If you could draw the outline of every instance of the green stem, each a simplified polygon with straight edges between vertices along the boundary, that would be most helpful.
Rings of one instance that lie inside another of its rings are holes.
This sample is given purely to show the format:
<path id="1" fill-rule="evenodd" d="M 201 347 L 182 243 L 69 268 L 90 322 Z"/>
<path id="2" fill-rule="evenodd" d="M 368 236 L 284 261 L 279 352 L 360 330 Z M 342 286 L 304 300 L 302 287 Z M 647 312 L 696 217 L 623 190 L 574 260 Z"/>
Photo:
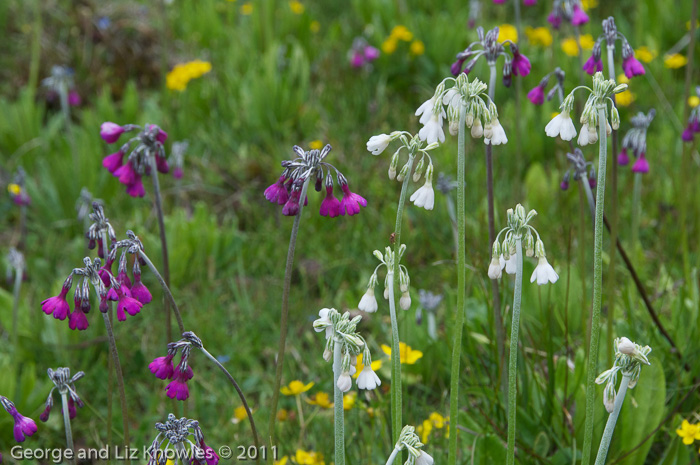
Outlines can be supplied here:
<path id="1" fill-rule="evenodd" d="M 334 346 L 334 360 L 333 364 L 334 382 L 334 394 L 335 446 L 335 465 L 345 465 L 344 423 L 344 414 L 343 393 L 337 386 L 339 376 L 341 375 L 342 355 L 342 341 L 336 339 Z M 395 356 L 394 358 L 399 358 Z"/>
<path id="2" fill-rule="evenodd" d="M 15 276 L 13 290 L 12 336 L 12 340 L 15 356 L 17 356 L 19 351 L 18 332 L 18 321 L 19 307 L 20 293 L 23 275 L 23 269 L 20 265 L 15 271 Z"/>
<path id="3" fill-rule="evenodd" d="M 586 409 L 584 433 L 584 440 L 581 465 L 589 465 L 592 445 L 595 408 L 595 379 L 597 371 L 600 329 L 600 317 L 602 302 L 602 249 L 606 167 L 607 157 L 607 140 L 605 106 L 597 107 L 599 128 L 599 159 L 596 200 L 594 247 L 594 269 L 593 300 L 591 318 L 591 330 L 589 352 L 587 367 L 586 400 Z"/>
<path id="4" fill-rule="evenodd" d="M 458 138 L 457 175 L 457 205 L 458 241 L 457 264 L 458 287 L 457 304 L 455 315 L 455 321 L 454 336 L 452 348 L 450 391 L 450 419 L 452 426 L 449 441 L 448 465 L 457 465 L 457 443 L 459 403 L 459 382 L 463 329 L 465 313 L 466 271 L 466 259 L 465 242 L 466 230 L 465 207 L 465 166 L 466 152 L 465 148 L 466 116 L 466 107 L 462 106 L 460 110 L 460 117 Z"/>
<path id="5" fill-rule="evenodd" d="M 236 391 L 246 411 L 251 427 L 255 448 L 259 449 L 258 436 L 255 424 L 251 410 L 241 389 L 236 381 L 227 369 L 213 356 L 205 349 L 202 346 L 201 350 L 224 374 Z"/>
<path id="6" fill-rule="evenodd" d="M 62 402 L 62 411 L 64 422 L 66 438 L 66 445 L 67 449 L 71 451 L 73 456 L 74 457 L 75 453 L 74 443 L 73 439 L 68 403 L 68 392 L 65 388 L 61 393 L 60 391 Z M 76 463 L 74 458 L 72 459 L 66 461 L 72 464 Z"/>
<path id="7" fill-rule="evenodd" d="M 282 375 L 288 327 L 289 299 L 295 251 L 300 222 L 303 211 L 310 178 L 309 176 L 303 184 L 300 197 L 299 209 L 295 217 L 291 233 L 286 263 L 281 311 L 280 330 L 280 336 L 278 349 L 274 388 L 269 420 L 268 437 L 271 446 L 275 446 L 274 439 L 274 435 L 277 416 L 277 410 L 282 379 Z"/>
<path id="8" fill-rule="evenodd" d="M 601 442 L 594 465 L 605 465 L 607 455 L 615 427 L 617 422 L 630 380 L 630 375 L 623 375 L 619 390 L 615 398 L 613 412 L 609 415 L 601 441 Z"/>
<path id="9" fill-rule="evenodd" d="M 179 308 L 176 303 L 168 284 L 164 278 L 159 272 L 155 266 L 143 250 L 139 250 L 139 255 L 144 261 L 148 267 L 155 276 L 161 286 L 168 301 L 172 307 L 175 314 L 179 329 L 181 334 L 185 332 L 184 325 Z"/>
<path id="10" fill-rule="evenodd" d="M 633 198 L 631 227 L 632 229 L 632 253 L 637 246 L 639 239 L 639 224 L 641 212 L 641 200 L 642 178 L 642 173 L 634 173 L 634 179 Z"/>
<path id="11" fill-rule="evenodd" d="M 508 376 L 508 439 L 506 465 L 514 465 L 515 461 L 515 450 L 516 416 L 517 410 L 516 406 L 517 390 L 517 369 L 518 347 L 521 303 L 523 266 L 522 243 L 520 236 L 516 237 L 516 269 L 511 331 Z"/>
<path id="12" fill-rule="evenodd" d="M 579 235 L 579 243 L 578 247 L 579 257 L 578 261 L 581 286 L 581 330 L 584 336 L 584 340 L 586 343 L 589 339 L 588 308 L 586 302 L 586 294 L 587 290 L 586 283 L 586 252 L 585 248 L 586 240 L 586 235 L 585 206 L 584 191 L 579 188 L 579 227 L 578 231 Z M 588 182 L 586 178 L 581 180 L 582 185 Z M 590 190 L 590 186 L 587 188 Z"/>
<path id="13" fill-rule="evenodd" d="M 392 451 L 392 452 L 388 459 L 386 463 L 386 465 L 392 465 L 395 459 L 400 451 L 401 450 L 395 447 Z"/>

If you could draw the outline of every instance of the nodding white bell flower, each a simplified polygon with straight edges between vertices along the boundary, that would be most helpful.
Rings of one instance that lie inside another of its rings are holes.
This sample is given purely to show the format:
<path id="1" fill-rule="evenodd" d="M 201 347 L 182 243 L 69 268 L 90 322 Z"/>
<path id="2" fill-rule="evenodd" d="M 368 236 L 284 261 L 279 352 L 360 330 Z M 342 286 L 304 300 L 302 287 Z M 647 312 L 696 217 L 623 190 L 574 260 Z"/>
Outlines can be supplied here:
<path id="1" fill-rule="evenodd" d="M 614 405 L 616 394 L 615 389 L 615 385 L 612 383 L 608 383 L 604 389 L 603 403 L 608 413 L 612 413 L 614 409 Z"/>
<path id="2" fill-rule="evenodd" d="M 403 292 L 400 298 L 399 304 L 400 308 L 404 310 L 408 310 L 410 308 L 411 304 L 411 299 L 410 295 L 408 291 L 404 292 Z"/>
<path id="3" fill-rule="evenodd" d="M 424 208 L 427 210 L 432 210 L 434 207 L 434 201 L 435 197 L 434 192 L 432 185 L 431 179 L 426 179 L 424 185 L 417 190 L 411 195 L 410 199 L 414 204 L 415 206 Z"/>
<path id="4" fill-rule="evenodd" d="M 596 143 L 598 140 L 598 136 L 597 127 L 594 125 L 589 125 L 588 130 L 589 134 L 588 135 L 589 143 Z M 608 135 L 610 134 L 609 132 Z"/>
<path id="5" fill-rule="evenodd" d="M 474 138 L 479 138 L 483 136 L 484 130 L 480 119 L 476 118 L 475 118 L 473 124 L 471 128 L 471 136 Z"/>
<path id="6" fill-rule="evenodd" d="M 383 294 L 384 299 L 387 300 L 389 299 L 389 291 L 388 287 L 385 287 Z"/>
<path id="7" fill-rule="evenodd" d="M 378 304 L 375 295 L 373 287 L 368 287 L 365 293 L 361 299 L 358 305 L 358 309 L 365 312 L 370 313 L 376 312 L 378 309 Z"/>
<path id="8" fill-rule="evenodd" d="M 420 450 L 420 455 L 416 458 L 415 463 L 415 465 L 433 465 L 434 461 L 433 457 L 428 454 L 424 451 Z"/>
<path id="9" fill-rule="evenodd" d="M 503 266 L 497 256 L 494 256 L 489 266 L 488 271 L 488 275 L 490 279 L 497 279 L 501 278 Z"/>
<path id="10" fill-rule="evenodd" d="M 419 121 L 421 124 L 425 124 L 429 121 L 433 114 L 435 107 L 435 100 L 434 96 L 427 100 L 416 110 L 415 115 L 420 117 Z"/>
<path id="11" fill-rule="evenodd" d="M 543 285 L 549 283 L 547 282 L 554 283 L 560 278 L 553 268 L 548 262 L 545 256 L 540 256 L 536 267 L 531 277 L 530 281 L 531 283 L 537 281 L 537 285 Z"/>
<path id="12" fill-rule="evenodd" d="M 511 254 L 507 261 L 502 254 L 499 258 L 499 261 L 502 269 L 505 267 L 506 274 L 516 274 L 517 265 L 516 260 L 516 254 Z"/>
<path id="13" fill-rule="evenodd" d="M 363 369 L 358 376 L 356 383 L 358 388 L 361 389 L 372 390 L 381 385 L 381 381 L 375 372 L 371 368 L 369 365 L 365 365 Z"/>
<path id="14" fill-rule="evenodd" d="M 332 359 L 333 355 L 333 352 L 327 348 L 324 350 L 323 357 L 326 362 L 328 362 Z"/>
<path id="15" fill-rule="evenodd" d="M 496 117 L 490 124 L 491 128 L 491 136 L 487 138 L 483 141 L 487 144 L 495 145 L 501 145 L 507 143 L 508 141 L 506 134 L 504 129 Z"/>
<path id="16" fill-rule="evenodd" d="M 634 355 L 636 351 L 636 345 L 632 341 L 625 337 L 621 337 L 618 343 L 618 350 L 622 353 L 628 355 Z"/>
<path id="17" fill-rule="evenodd" d="M 355 366 L 351 365 L 350 368 L 349 374 L 352 376 L 353 375 L 357 372 L 357 370 Z"/>
<path id="18" fill-rule="evenodd" d="M 437 143 L 441 143 L 445 141 L 445 136 L 443 128 L 443 118 L 445 117 L 445 113 L 444 109 L 440 108 L 438 113 L 432 113 L 432 111 L 428 114 L 429 118 L 424 122 L 422 116 L 421 123 L 425 125 L 420 130 L 418 134 L 420 139 L 425 141 L 429 144 Z"/>
<path id="19" fill-rule="evenodd" d="M 340 391 L 345 392 L 349 391 L 352 385 L 352 379 L 349 373 L 350 372 L 343 372 L 339 377 L 337 382 L 337 386 Z"/>
<path id="20" fill-rule="evenodd" d="M 315 332 L 320 332 L 325 330 L 325 336 L 327 340 L 332 334 L 333 329 L 332 322 L 329 316 L 330 309 L 324 308 L 319 311 L 319 318 L 314 321 L 313 325 Z"/>
<path id="21" fill-rule="evenodd" d="M 564 110 L 550 121 L 545 128 L 545 132 L 547 136 L 552 137 L 560 136 L 563 141 L 570 141 L 576 136 L 577 132 L 570 116 L 570 111 Z"/>
<path id="22" fill-rule="evenodd" d="M 378 155 L 382 153 L 388 146 L 393 140 L 392 136 L 385 134 L 381 134 L 370 137 L 369 141 L 366 144 L 367 150 L 371 152 L 374 155 Z"/>
<path id="23" fill-rule="evenodd" d="M 577 140 L 578 145 L 582 147 L 587 145 L 592 142 L 589 139 L 588 123 L 584 123 L 582 127 Z"/>

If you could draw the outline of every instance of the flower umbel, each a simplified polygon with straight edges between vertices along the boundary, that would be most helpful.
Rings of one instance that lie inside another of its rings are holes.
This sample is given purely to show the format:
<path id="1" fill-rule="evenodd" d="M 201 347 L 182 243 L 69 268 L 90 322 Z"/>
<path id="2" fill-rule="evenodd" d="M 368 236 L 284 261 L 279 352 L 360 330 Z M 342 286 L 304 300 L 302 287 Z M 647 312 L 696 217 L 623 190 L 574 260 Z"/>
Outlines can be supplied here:
<path id="1" fill-rule="evenodd" d="M 53 398 L 53 393 L 56 389 L 62 396 L 65 392 L 68 396 L 68 407 L 70 419 L 74 419 L 77 413 L 76 406 L 82 408 L 84 404 L 78 395 L 74 383 L 78 380 L 84 377 L 85 373 L 80 371 L 71 377 L 70 368 L 57 368 L 56 370 L 48 369 L 47 374 L 54 385 L 49 394 L 45 403 L 45 410 L 40 416 L 40 420 L 44 422 L 48 421 L 50 413 L 54 403 Z"/>
<path id="2" fill-rule="evenodd" d="M 217 465 L 219 461 L 219 455 L 205 443 L 203 434 L 198 421 L 185 418 L 177 419 L 171 412 L 165 422 L 154 424 L 158 434 L 147 450 L 148 461 L 146 465 L 166 465 L 169 459 L 176 457 L 178 462 L 196 465 Z"/>
<path id="3" fill-rule="evenodd" d="M 370 313 L 377 311 L 378 305 L 375 297 L 374 290 L 378 282 L 378 277 L 377 273 L 381 266 L 386 266 L 387 272 L 384 282 L 384 295 L 385 299 L 389 299 L 389 282 L 394 279 L 395 273 L 395 258 L 393 248 L 387 245 L 384 255 L 378 250 L 374 250 L 373 255 L 381 262 L 375 269 L 369 280 L 367 290 L 358 305 L 358 309 Z M 404 265 L 399 264 L 399 280 L 401 295 L 399 306 L 404 310 L 408 310 L 411 304 L 411 300 L 409 291 L 410 279 L 407 269 Z M 406 249 L 405 243 L 400 245 L 399 252 L 399 261 L 403 256 Z"/>
<path id="4" fill-rule="evenodd" d="M 595 380 L 596 384 L 606 384 L 603 400 L 605 406 L 608 412 L 612 412 L 616 395 L 617 375 L 619 371 L 624 376 L 630 377 L 629 386 L 630 389 L 634 388 L 638 381 L 641 371 L 642 365 L 650 365 L 647 357 L 652 349 L 648 346 L 643 347 L 631 341 L 625 337 L 620 338 L 616 338 L 614 342 L 615 360 L 612 368 L 601 373 Z"/>

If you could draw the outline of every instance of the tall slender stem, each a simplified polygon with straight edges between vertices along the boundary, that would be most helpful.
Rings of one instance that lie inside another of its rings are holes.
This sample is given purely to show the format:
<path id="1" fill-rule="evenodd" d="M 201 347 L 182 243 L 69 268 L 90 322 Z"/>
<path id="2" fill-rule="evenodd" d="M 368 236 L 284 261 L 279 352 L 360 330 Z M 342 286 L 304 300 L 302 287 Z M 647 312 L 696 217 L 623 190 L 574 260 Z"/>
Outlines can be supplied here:
<path id="1" fill-rule="evenodd" d="M 511 331 L 508 376 L 508 439 L 506 465 L 514 465 L 515 461 L 515 449 L 516 417 L 517 410 L 516 406 L 517 392 L 517 365 L 520 315 L 522 291 L 523 260 L 522 249 L 522 240 L 519 235 L 516 239 L 516 269 Z"/>
<path id="2" fill-rule="evenodd" d="M 392 452 L 388 459 L 386 463 L 386 465 L 392 465 L 395 459 L 400 451 L 401 450 L 395 447 L 392 451 Z"/>
<path id="3" fill-rule="evenodd" d="M 520 101 L 522 93 L 522 79 L 515 79 L 515 128 L 516 132 L 515 136 L 516 156 L 516 171 L 518 174 L 516 177 L 516 190 L 519 194 L 521 177 L 520 176 L 522 168 L 523 158 L 521 150 L 522 139 L 521 124 L 521 108 Z M 521 0 L 513 0 L 514 6 L 515 19 L 518 41 L 523 41 L 523 36 L 520 3 Z"/>
<path id="4" fill-rule="evenodd" d="M 642 173 L 635 173 L 634 177 L 633 198 L 631 227 L 632 231 L 632 252 L 634 252 L 639 240 L 639 224 L 641 212 L 641 200 L 642 178 Z"/>
<path id="5" fill-rule="evenodd" d="M 170 303 L 175 314 L 179 329 L 182 334 L 185 330 L 181 314 L 170 289 L 166 281 L 143 250 L 139 250 L 139 255 L 145 262 L 151 271 L 156 277 L 160 284 L 164 292 L 168 302 Z"/>
<path id="6" fill-rule="evenodd" d="M 125 447 L 128 448 L 130 440 L 128 421 L 128 411 L 126 403 L 126 398 L 124 384 L 123 374 L 120 362 L 116 343 L 112 329 L 112 326 L 107 313 L 102 313 L 104 323 L 107 331 L 111 354 L 113 359 L 116 376 L 122 414 L 124 443 Z M 127 465 L 131 463 L 130 459 L 127 456 L 126 461 Z"/>
<path id="7" fill-rule="evenodd" d="M 289 298 L 295 251 L 300 222 L 303 211 L 310 178 L 309 176 L 303 184 L 300 197 L 299 209 L 294 221 L 291 233 L 285 269 L 284 283 L 281 309 L 280 332 L 279 344 L 276 364 L 275 382 L 269 420 L 268 439 L 273 447 L 274 445 L 274 435 L 277 416 L 277 409 L 282 378 L 283 365 L 286 346 L 286 340 L 288 328 Z"/>
<path id="8" fill-rule="evenodd" d="M 608 276 L 606 291 L 608 316 L 607 323 L 607 346 L 608 364 L 612 365 L 614 354 L 613 350 L 614 318 L 614 308 L 616 247 L 616 243 L 618 235 L 618 166 L 616 161 L 618 137 L 618 130 L 612 130 L 612 159 L 611 180 L 610 222 L 611 226 L 610 233 L 611 241 L 610 246 Z M 609 79 L 615 80 L 614 45 L 607 45 L 607 55 Z M 615 102 L 615 95 L 611 97 Z"/>
<path id="9" fill-rule="evenodd" d="M 587 271 L 586 262 L 586 249 L 585 247 L 586 241 L 585 201 L 583 187 L 579 191 L 579 244 L 578 248 L 579 256 L 578 261 L 581 286 L 581 330 L 584 336 L 584 345 L 588 340 L 588 336 L 589 332 L 588 327 L 588 308 L 586 302 L 586 291 L 587 293 L 586 278 Z M 582 179 L 580 183 L 587 183 L 588 179 Z M 587 189 L 590 190 L 590 185 Z M 586 350 L 587 353 L 587 345 Z"/>
<path id="10" fill-rule="evenodd" d="M 156 161 L 155 155 L 150 157 L 151 173 L 153 184 L 155 204 L 158 221 L 162 251 L 164 283 L 169 287 L 170 283 L 169 259 L 166 232 L 165 229 L 163 208 Z M 166 300 L 164 304 L 166 331 L 166 338 L 168 342 L 172 341 L 171 315 L 168 301 Z"/>
<path id="11" fill-rule="evenodd" d="M 593 298 L 591 318 L 591 329 L 589 353 L 587 368 L 586 399 L 586 409 L 584 433 L 584 440 L 581 465 L 589 465 L 592 445 L 595 408 L 595 379 L 597 371 L 600 327 L 600 317 L 602 302 L 602 247 L 604 212 L 605 184 L 607 152 L 606 114 L 604 105 L 597 108 L 598 113 L 599 133 L 599 160 L 596 199 L 596 206 L 594 244 L 594 269 Z"/>
<path id="12" fill-rule="evenodd" d="M 75 450 L 70 419 L 69 407 L 68 403 L 68 393 L 67 389 L 60 392 L 62 401 L 62 411 L 64 422 L 65 431 L 66 437 L 66 445 L 67 449 L 71 451 L 74 457 Z M 66 461 L 69 463 L 75 464 L 75 459 L 73 458 Z"/>
<path id="13" fill-rule="evenodd" d="M 224 374 L 236 391 L 246 411 L 251 427 L 254 444 L 257 450 L 259 445 L 258 440 L 258 436 L 252 412 L 242 391 L 237 382 L 226 368 L 213 356 L 205 349 L 202 346 L 201 350 Z"/>
<path id="14" fill-rule="evenodd" d="M 459 384 L 463 326 L 466 309 L 465 304 L 466 282 L 466 259 L 465 240 L 466 230 L 465 207 L 465 194 L 466 188 L 465 183 L 466 145 L 466 107 L 462 106 L 460 110 L 460 117 L 458 138 L 457 175 L 457 206 L 458 241 L 457 254 L 457 266 L 458 286 L 457 305 L 455 315 L 455 323 L 451 365 L 450 396 L 450 417 L 453 424 L 452 433 L 449 438 L 448 449 L 448 464 L 453 465 L 457 463 L 457 425 L 459 409 Z"/>
<path id="15" fill-rule="evenodd" d="M 594 465 L 605 465 L 607 455 L 614 430 L 617 422 L 630 380 L 630 375 L 623 375 L 620 387 L 615 398 L 613 412 L 609 415 L 601 441 L 601 442 Z"/>
<path id="16" fill-rule="evenodd" d="M 339 376 L 341 375 L 342 355 L 342 341 L 336 339 L 334 346 L 334 360 L 333 364 L 334 382 L 334 395 L 335 447 L 335 465 L 345 465 L 344 423 L 344 416 L 343 393 L 337 386 Z M 394 358 L 399 358 L 395 356 Z"/>
<path id="17" fill-rule="evenodd" d="M 19 350 L 18 335 L 18 321 L 19 307 L 20 293 L 23 275 L 23 267 L 19 266 L 15 271 L 15 276 L 13 288 L 13 296 L 12 331 L 12 341 L 14 352 L 17 355 Z"/>

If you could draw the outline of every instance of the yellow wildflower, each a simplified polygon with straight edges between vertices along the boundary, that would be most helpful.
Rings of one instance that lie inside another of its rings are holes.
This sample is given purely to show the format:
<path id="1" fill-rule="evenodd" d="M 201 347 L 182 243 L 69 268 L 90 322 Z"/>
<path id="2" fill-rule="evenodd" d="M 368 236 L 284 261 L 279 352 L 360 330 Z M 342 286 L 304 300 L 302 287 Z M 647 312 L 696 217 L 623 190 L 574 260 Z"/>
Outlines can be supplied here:
<path id="1" fill-rule="evenodd" d="M 305 385 L 299 380 L 295 380 L 290 382 L 287 386 L 282 387 L 280 391 L 283 395 L 288 396 L 294 396 L 299 395 L 307 391 L 312 388 L 315 383 L 311 382 Z"/>
<path id="2" fill-rule="evenodd" d="M 276 418 L 277 416 L 277 420 L 282 422 L 287 420 L 289 416 L 289 412 L 285 409 L 280 409 L 277 413 Z"/>
<path id="3" fill-rule="evenodd" d="M 426 443 L 431 432 L 433 427 L 432 423 L 428 420 L 424 420 L 423 423 L 416 428 L 416 431 L 420 437 L 420 441 L 425 444 Z"/>
<path id="4" fill-rule="evenodd" d="M 419 40 L 415 40 L 410 44 L 410 48 L 409 49 L 411 54 L 416 56 L 424 54 L 425 50 L 425 46 L 423 42 Z"/>
<path id="5" fill-rule="evenodd" d="M 319 150 L 323 148 L 323 144 L 321 140 L 314 140 L 309 143 L 309 147 L 312 149 Z"/>
<path id="6" fill-rule="evenodd" d="M 383 52 L 387 54 L 391 54 L 395 52 L 397 48 L 398 42 L 397 44 L 397 39 L 392 36 L 388 38 L 382 43 L 381 48 Z"/>
<path id="7" fill-rule="evenodd" d="M 297 0 L 290 0 L 289 2 L 289 6 L 293 14 L 300 15 L 305 11 L 305 8 L 303 4 Z"/>
<path id="8" fill-rule="evenodd" d="M 320 26 L 321 28 L 320 22 L 316 20 L 315 20 L 310 23 L 310 28 L 311 32 L 316 33 L 318 33 L 320 30 Z"/>
<path id="9" fill-rule="evenodd" d="M 667 68 L 673 69 L 677 69 L 682 67 L 686 65 L 688 60 L 684 55 L 676 53 L 671 55 L 666 55 L 664 59 L 664 63 Z"/>
<path id="10" fill-rule="evenodd" d="M 400 362 L 402 363 L 411 365 L 416 363 L 416 361 L 422 357 L 423 353 L 417 350 L 413 350 L 410 346 L 402 342 L 399 343 L 400 357 Z M 381 347 L 384 353 L 388 355 L 390 359 L 392 350 L 389 346 L 382 344 Z"/>
<path id="11" fill-rule="evenodd" d="M 658 54 L 657 50 L 652 50 L 645 46 L 642 46 L 635 50 L 634 50 L 636 58 L 645 63 L 651 62 Z"/>
<path id="12" fill-rule="evenodd" d="M 8 191 L 11 195 L 16 196 L 20 195 L 22 191 L 22 189 L 18 184 L 12 183 L 8 185 Z"/>
<path id="13" fill-rule="evenodd" d="M 377 414 L 377 412 L 374 408 L 370 407 L 369 406 L 366 410 L 367 413 L 370 418 L 374 418 Z"/>
<path id="14" fill-rule="evenodd" d="M 696 18 L 695 26 L 696 30 L 699 26 L 700 28 L 700 20 L 697 20 Z M 686 23 L 686 29 L 690 30 L 690 26 L 691 24 L 689 19 Z"/>
<path id="15" fill-rule="evenodd" d="M 276 461 L 274 461 L 274 465 L 286 465 L 288 460 L 288 458 L 287 456 L 283 456 L 280 460 Z"/>
<path id="16" fill-rule="evenodd" d="M 630 81 L 624 73 L 617 75 L 617 83 L 620 84 L 629 84 Z"/>
<path id="17" fill-rule="evenodd" d="M 688 98 L 688 105 L 693 108 L 698 106 L 699 104 L 700 106 L 700 97 L 696 96 L 692 96 Z"/>
<path id="18" fill-rule="evenodd" d="M 636 99 L 636 95 L 628 90 L 622 92 L 615 95 L 615 101 L 617 106 L 625 107 L 630 105 Z"/>
<path id="19" fill-rule="evenodd" d="M 343 396 L 343 407 L 345 411 L 349 411 L 350 410 L 355 406 L 357 398 L 357 393 L 353 391 Z"/>
<path id="20" fill-rule="evenodd" d="M 328 409 L 332 408 L 334 404 L 330 400 L 329 394 L 324 392 L 317 392 L 311 399 L 307 399 L 307 403 L 312 405 L 316 405 L 322 408 Z"/>
<path id="21" fill-rule="evenodd" d="M 323 461 L 323 457 L 320 453 L 312 452 L 314 451 L 307 452 L 297 448 L 294 460 L 299 465 L 325 465 L 325 462 Z"/>
<path id="22" fill-rule="evenodd" d="M 507 24 L 503 24 L 499 26 L 499 34 L 497 38 L 498 42 L 503 42 L 507 40 L 517 43 L 518 39 L 517 29 L 513 25 Z"/>
<path id="23" fill-rule="evenodd" d="M 390 36 L 395 39 L 404 41 L 408 42 L 413 39 L 413 34 L 405 26 L 401 25 L 396 25 L 392 30 Z"/>
<path id="24" fill-rule="evenodd" d="M 548 47 L 553 43 L 553 38 L 551 33 L 547 27 L 541 27 L 533 28 L 529 26 L 525 28 L 525 33 L 529 42 L 534 45 L 538 45 L 544 47 Z"/>
<path id="25" fill-rule="evenodd" d="M 581 47 L 585 50 L 592 50 L 595 44 L 595 41 L 591 34 L 584 34 L 580 36 L 580 41 Z"/>
<path id="26" fill-rule="evenodd" d="M 579 52 L 579 48 L 576 39 L 573 37 L 568 37 L 561 42 L 561 47 L 564 52 L 569 56 L 578 56 Z M 596 42 L 589 33 L 584 35 L 580 36 L 580 45 L 583 50 L 591 50 Z"/>
<path id="27" fill-rule="evenodd" d="M 251 2 L 247 2 L 242 5 L 241 4 L 240 13 L 243 15 L 251 15 L 253 12 L 253 6 Z"/>
<path id="28" fill-rule="evenodd" d="M 584 10 L 587 11 L 591 9 L 596 8 L 598 5 L 598 0 L 582 0 L 581 4 Z"/>
<path id="29" fill-rule="evenodd" d="M 357 357 L 356 370 L 355 374 L 353 376 L 354 378 L 358 378 L 360 373 L 364 368 L 364 365 L 362 361 L 362 353 L 360 353 Z M 382 361 L 380 360 L 376 360 L 371 362 L 371 369 L 376 372 L 380 369 L 382 365 Z"/>
<path id="30" fill-rule="evenodd" d="M 234 423 L 236 424 L 241 422 L 242 421 L 247 419 L 247 413 L 246 409 L 242 406 L 238 406 L 234 411 L 234 415 L 233 422 Z"/>
<path id="31" fill-rule="evenodd" d="M 445 418 L 440 414 L 436 412 L 434 412 L 429 415 L 429 420 L 433 426 L 434 426 L 439 429 L 442 429 L 445 425 Z"/>
<path id="32" fill-rule="evenodd" d="M 194 60 L 194 61 L 178 64 L 166 75 L 166 87 L 171 90 L 184 91 L 190 80 L 198 78 L 210 72 L 212 68 L 211 63 L 199 60 Z"/>
<path id="33" fill-rule="evenodd" d="M 683 420 L 681 428 L 676 430 L 676 432 L 683 440 L 683 444 L 689 445 L 693 443 L 695 439 L 700 439 L 700 424 L 690 424 L 687 420 Z"/>

